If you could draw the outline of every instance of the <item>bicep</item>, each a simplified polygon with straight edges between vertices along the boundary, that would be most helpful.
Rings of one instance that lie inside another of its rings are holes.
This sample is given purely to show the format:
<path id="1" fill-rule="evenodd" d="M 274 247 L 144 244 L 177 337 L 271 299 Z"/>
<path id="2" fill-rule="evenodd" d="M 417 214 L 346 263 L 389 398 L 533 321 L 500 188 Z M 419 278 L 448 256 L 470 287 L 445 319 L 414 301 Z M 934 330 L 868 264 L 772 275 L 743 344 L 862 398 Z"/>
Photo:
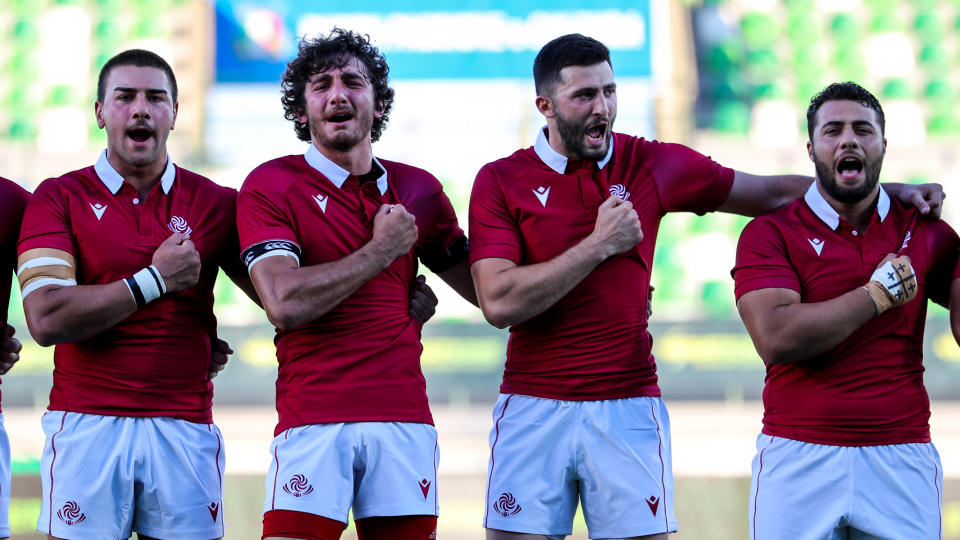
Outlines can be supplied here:
<path id="1" fill-rule="evenodd" d="M 261 258 L 253 263 L 249 269 L 250 278 L 257 293 L 263 303 L 264 307 L 269 307 L 280 301 L 279 290 L 287 281 L 293 279 L 295 270 L 299 267 L 297 259 L 289 255 L 277 255 Z"/>
<path id="2" fill-rule="evenodd" d="M 502 280 L 504 272 L 518 266 L 516 263 L 508 259 L 500 258 L 484 258 L 476 261 L 472 264 L 470 268 L 478 297 L 481 302 L 497 295 L 496 291 L 503 287 L 498 286 Z"/>
<path id="3" fill-rule="evenodd" d="M 737 301 L 737 307 L 746 328 L 755 341 L 761 336 L 768 335 L 779 324 L 776 317 L 777 310 L 801 302 L 801 295 L 796 291 L 784 288 L 763 288 L 744 293 Z"/>

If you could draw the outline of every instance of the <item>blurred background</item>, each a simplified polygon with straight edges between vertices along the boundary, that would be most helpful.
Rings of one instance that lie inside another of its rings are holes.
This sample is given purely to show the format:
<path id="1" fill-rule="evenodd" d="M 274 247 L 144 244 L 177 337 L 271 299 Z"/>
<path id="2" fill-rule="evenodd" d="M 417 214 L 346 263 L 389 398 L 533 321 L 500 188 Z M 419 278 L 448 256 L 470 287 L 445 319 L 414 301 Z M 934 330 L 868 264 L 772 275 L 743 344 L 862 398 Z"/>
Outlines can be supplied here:
<path id="1" fill-rule="evenodd" d="M 888 147 L 882 180 L 912 182 L 937 181 L 952 195 L 960 175 L 960 0 L 593 0 L 482 0 L 337 3 L 300 0 L 0 0 L 0 174 L 32 190 L 42 179 L 92 164 L 107 141 L 92 113 L 99 66 L 116 53 L 131 46 L 152 49 L 172 63 L 180 88 L 179 118 L 168 147 L 174 162 L 236 188 L 254 166 L 280 155 L 302 153 L 305 149 L 281 114 L 279 78 L 300 36 L 326 32 L 336 25 L 369 34 L 386 55 L 397 98 L 388 129 L 374 148 L 376 155 L 421 166 L 440 178 L 464 225 L 473 176 L 483 164 L 530 145 L 544 122 L 535 109 L 531 66 L 539 47 L 557 35 L 576 31 L 600 39 L 612 49 L 619 99 L 617 131 L 688 145 L 731 167 L 754 173 L 814 173 L 806 154 L 805 110 L 810 97 L 829 82 L 853 79 L 877 95 L 886 111 Z M 749 469 L 760 421 L 764 369 L 735 311 L 730 275 L 738 233 L 747 220 L 733 216 L 677 214 L 662 221 L 655 260 L 652 330 L 663 391 L 673 418 L 679 539 L 745 539 Z M 434 278 L 429 281 L 442 299 L 436 317 L 424 328 L 423 366 L 441 440 L 439 538 L 480 539 L 490 410 L 499 386 L 507 335 L 484 323 L 481 315 Z M 276 417 L 273 405 L 276 364 L 271 329 L 264 315 L 223 278 L 218 282 L 216 307 L 222 334 L 237 352 L 216 382 L 215 417 L 227 440 L 225 507 L 228 539 L 258 539 L 269 443 Z M 3 381 L 3 410 L 12 445 L 14 478 L 11 517 L 14 538 L 33 538 L 40 503 L 39 458 L 43 442 L 38 420 L 48 402 L 53 351 L 30 342 L 15 293 L 10 316 L 25 343 L 21 361 Z M 925 345 L 926 383 L 933 402 L 933 430 L 944 463 L 944 538 L 960 538 L 960 354 L 942 308 L 931 306 Z M 948 197 L 944 219 L 959 224 L 957 202 Z M 579 517 L 573 538 L 587 538 Z"/>

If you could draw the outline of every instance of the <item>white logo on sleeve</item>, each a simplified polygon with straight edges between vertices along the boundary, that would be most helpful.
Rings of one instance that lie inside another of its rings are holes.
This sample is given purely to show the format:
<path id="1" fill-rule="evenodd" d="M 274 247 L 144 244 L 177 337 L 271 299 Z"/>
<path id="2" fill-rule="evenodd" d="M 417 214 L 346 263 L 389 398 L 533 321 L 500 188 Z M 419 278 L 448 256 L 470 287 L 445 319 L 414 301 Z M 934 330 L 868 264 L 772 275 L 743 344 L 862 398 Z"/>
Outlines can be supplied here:
<path id="1" fill-rule="evenodd" d="M 541 186 L 532 190 L 534 194 L 543 206 L 544 208 L 546 205 L 550 190 L 550 187 L 545 187 Z"/>
<path id="2" fill-rule="evenodd" d="M 100 221 L 107 207 L 107 206 L 100 203 L 90 203 L 91 207 L 99 222 Z"/>
<path id="3" fill-rule="evenodd" d="M 824 240 L 818 239 L 807 239 L 813 248 L 816 252 L 819 257 L 821 253 L 824 245 Z"/>
<path id="4" fill-rule="evenodd" d="M 188 236 L 192 233 L 192 230 L 184 219 L 178 216 L 173 216 L 168 224 L 168 227 L 172 232 L 181 233 Z"/>
<path id="5" fill-rule="evenodd" d="M 313 198 L 321 209 L 321 211 L 325 213 L 327 208 L 328 196 L 321 194 L 317 194 L 313 196 Z"/>
<path id="6" fill-rule="evenodd" d="M 609 187 L 609 191 L 611 195 L 616 195 L 623 201 L 628 200 L 630 196 L 630 192 L 627 192 L 623 184 L 616 184 Z"/>

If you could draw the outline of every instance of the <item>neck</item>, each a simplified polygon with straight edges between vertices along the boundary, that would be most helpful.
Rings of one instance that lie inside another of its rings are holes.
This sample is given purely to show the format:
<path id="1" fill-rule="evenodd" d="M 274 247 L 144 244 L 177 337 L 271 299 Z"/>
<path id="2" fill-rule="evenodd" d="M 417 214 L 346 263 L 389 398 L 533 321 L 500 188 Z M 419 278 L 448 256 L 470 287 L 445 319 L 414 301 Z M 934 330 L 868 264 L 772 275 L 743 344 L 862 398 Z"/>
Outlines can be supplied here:
<path id="1" fill-rule="evenodd" d="M 132 185 L 136 190 L 141 199 L 145 199 L 152 188 L 159 183 L 167 165 L 166 152 L 162 152 L 163 158 L 143 166 L 139 166 L 128 163 L 118 158 L 116 153 L 112 152 L 108 149 L 107 154 L 107 160 L 116 171 L 123 177 L 124 181 Z"/>
<path id="2" fill-rule="evenodd" d="M 548 121 L 547 132 L 547 140 L 552 149 L 569 160 L 574 160 L 581 159 L 580 156 L 572 155 L 563 142 L 558 129 Z"/>
<path id="3" fill-rule="evenodd" d="M 368 141 L 360 143 L 346 150 L 339 150 L 317 144 L 314 140 L 312 143 L 316 149 L 333 162 L 354 176 L 359 176 L 367 173 L 371 170 L 373 154 L 372 151 L 372 144 Z"/>
<path id="4" fill-rule="evenodd" d="M 870 222 L 879 197 L 879 183 L 875 188 L 871 194 L 859 201 L 852 203 L 845 203 L 838 201 L 825 192 L 820 184 L 818 184 L 818 189 L 831 206 L 839 214 L 840 218 L 846 221 L 859 231 L 864 232 Z"/>

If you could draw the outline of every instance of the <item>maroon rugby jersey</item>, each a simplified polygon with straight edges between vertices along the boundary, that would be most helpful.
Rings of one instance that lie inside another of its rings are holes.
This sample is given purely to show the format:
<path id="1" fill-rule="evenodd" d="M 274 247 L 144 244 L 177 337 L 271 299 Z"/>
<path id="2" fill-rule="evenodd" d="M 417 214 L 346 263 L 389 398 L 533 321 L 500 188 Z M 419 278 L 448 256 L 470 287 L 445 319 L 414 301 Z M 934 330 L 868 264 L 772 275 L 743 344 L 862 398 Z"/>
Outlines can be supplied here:
<path id="1" fill-rule="evenodd" d="M 19 230 L 25 207 L 29 198 L 29 193 L 14 182 L 0 177 L 0 303 L 3 307 L 0 311 L 0 332 L 4 327 L 7 321 L 7 311 L 13 273 L 16 269 L 17 254 L 16 249 Z M 20 332 L 26 330 L 21 328 Z"/>
<path id="2" fill-rule="evenodd" d="M 671 211 L 709 212 L 723 203 L 732 187 L 734 172 L 682 145 L 655 142 L 615 133 L 607 157 L 598 163 L 571 164 L 566 175 L 567 159 L 553 150 L 542 130 L 535 146 L 484 166 L 477 175 L 470 203 L 470 259 L 503 258 L 524 266 L 551 260 L 588 236 L 594 229 L 599 206 L 613 193 L 631 202 L 638 213 L 644 236 L 636 248 L 606 260 L 565 296 L 540 315 L 511 327 L 501 392 L 564 400 L 595 400 L 660 395 L 647 320 L 647 303 L 655 242 L 661 218 Z"/>
<path id="3" fill-rule="evenodd" d="M 240 264 L 235 224 L 236 190 L 219 186 L 208 179 L 174 165 L 169 159 L 165 173 L 143 202 L 139 200 L 136 190 L 111 167 L 104 151 L 96 165 L 42 182 L 29 202 L 21 231 L 19 253 L 36 248 L 53 248 L 71 253 L 77 261 L 77 285 L 109 283 L 129 276 L 151 264 L 152 253 L 173 231 L 189 233 L 202 259 L 200 280 L 193 288 L 152 301 L 109 330 L 83 341 L 57 345 L 54 354 L 54 372 L 49 409 L 118 416 L 170 416 L 194 422 L 211 423 L 212 384 L 208 374 L 216 323 L 213 313 L 213 287 L 220 266 L 228 267 Z"/>
<path id="4" fill-rule="evenodd" d="M 277 331 L 276 341 L 279 370 L 276 391 L 279 420 L 276 433 L 292 427 L 319 423 L 369 421 L 391 421 L 432 423 L 420 363 L 420 325 L 409 313 L 410 290 L 417 273 L 417 257 L 437 272 L 431 261 L 443 260 L 448 252 L 466 241 L 440 182 L 424 170 L 385 160 L 376 160 L 369 180 L 356 177 L 334 164 L 311 145 L 305 155 L 291 155 L 267 162 L 252 171 L 241 188 L 238 200 L 238 228 L 245 258 L 251 266 L 257 262 L 251 253 L 275 240 L 293 244 L 302 267 L 340 260 L 364 246 L 372 237 L 373 216 L 382 204 L 399 203 L 415 216 L 420 236 L 410 253 L 399 258 L 326 314 L 295 329 Z"/>
<path id="5" fill-rule="evenodd" d="M 958 236 L 945 222 L 919 218 L 915 208 L 906 209 L 881 189 L 876 211 L 863 235 L 841 219 L 813 184 L 804 197 L 776 212 L 753 220 L 744 230 L 739 241 L 736 266 L 733 270 L 737 298 L 750 291 L 765 288 L 787 288 L 798 292 L 805 304 L 833 299 L 867 283 L 879 262 L 890 252 L 909 256 L 919 284 L 918 298 L 869 321 L 840 344 L 821 355 L 793 363 L 766 366 L 767 372 L 763 398 L 765 408 L 763 433 L 812 443 L 851 446 L 929 442 L 929 401 L 923 382 L 922 350 L 927 298 L 946 306 L 958 253 Z"/>

